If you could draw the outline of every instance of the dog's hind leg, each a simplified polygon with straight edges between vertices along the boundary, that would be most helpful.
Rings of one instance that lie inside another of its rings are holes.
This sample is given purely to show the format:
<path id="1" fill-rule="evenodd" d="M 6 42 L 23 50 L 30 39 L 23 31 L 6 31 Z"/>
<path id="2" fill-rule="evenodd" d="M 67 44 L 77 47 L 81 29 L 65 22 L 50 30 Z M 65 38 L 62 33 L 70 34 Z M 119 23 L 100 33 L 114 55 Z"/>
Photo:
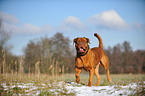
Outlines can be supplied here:
<path id="1" fill-rule="evenodd" d="M 105 57 L 102 57 L 101 64 L 104 68 L 106 70 L 107 76 L 108 81 L 111 82 L 111 79 L 109 69 L 109 60 L 107 56 L 103 56 Z"/>
<path id="2" fill-rule="evenodd" d="M 99 64 L 96 66 L 95 71 L 95 76 L 96 74 L 98 81 L 97 79 L 97 83 L 93 86 L 99 86 L 99 85 L 101 78 L 99 74 L 99 69 L 100 61 Z"/>
<path id="3" fill-rule="evenodd" d="M 107 78 L 110 83 L 111 81 L 111 79 L 109 69 L 110 68 L 106 69 L 107 74 Z"/>

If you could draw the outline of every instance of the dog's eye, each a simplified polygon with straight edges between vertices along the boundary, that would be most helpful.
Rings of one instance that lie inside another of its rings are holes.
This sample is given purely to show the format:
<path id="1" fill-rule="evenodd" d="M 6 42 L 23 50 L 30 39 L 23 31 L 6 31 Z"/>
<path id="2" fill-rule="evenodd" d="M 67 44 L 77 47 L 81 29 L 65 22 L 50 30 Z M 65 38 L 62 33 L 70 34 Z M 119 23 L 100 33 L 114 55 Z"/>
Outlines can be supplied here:
<path id="1" fill-rule="evenodd" d="M 81 42 L 80 41 L 75 44 L 80 44 Z"/>

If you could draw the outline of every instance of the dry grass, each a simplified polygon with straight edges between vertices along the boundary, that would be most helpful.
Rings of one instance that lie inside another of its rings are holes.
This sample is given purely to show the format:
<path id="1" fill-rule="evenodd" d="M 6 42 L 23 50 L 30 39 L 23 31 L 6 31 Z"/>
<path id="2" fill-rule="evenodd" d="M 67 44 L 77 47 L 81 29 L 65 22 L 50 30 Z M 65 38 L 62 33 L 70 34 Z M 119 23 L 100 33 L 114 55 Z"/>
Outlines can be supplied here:
<path id="1" fill-rule="evenodd" d="M 75 93 L 68 93 L 66 87 L 65 89 L 65 84 L 71 82 L 75 82 L 75 78 L 74 74 L 67 74 L 64 76 L 60 76 L 54 77 L 42 74 L 38 76 L 39 75 L 29 75 L 25 74 L 21 75 L 16 75 L 9 74 L 5 75 L 0 75 L 0 94 L 1 96 L 10 95 L 20 95 L 18 94 L 25 95 L 27 94 L 32 95 L 54 95 L 56 91 L 59 95 L 75 95 Z M 124 86 L 129 84 L 132 83 L 137 83 L 139 87 L 136 90 L 135 96 L 136 95 L 138 95 L 145 94 L 145 89 L 143 83 L 144 81 L 145 83 L 145 75 L 143 74 L 113 74 L 111 75 L 112 81 L 110 84 L 107 80 L 107 79 L 106 75 L 101 75 L 101 79 L 100 86 L 106 86 L 111 85 L 109 86 L 116 85 L 120 86 L 122 85 Z M 89 77 L 89 75 L 87 74 L 81 74 L 81 84 L 83 85 L 87 85 Z M 97 82 L 97 78 L 94 76 L 93 84 L 95 84 Z M 62 85 L 64 86 L 58 86 L 60 81 L 61 82 L 63 83 Z M 7 90 L 6 88 L 5 90 L 4 85 L 5 83 L 5 86 L 8 86 Z M 57 90 L 54 92 L 50 90 L 55 89 Z M 20 87 L 20 85 L 26 86 L 28 87 Z"/>

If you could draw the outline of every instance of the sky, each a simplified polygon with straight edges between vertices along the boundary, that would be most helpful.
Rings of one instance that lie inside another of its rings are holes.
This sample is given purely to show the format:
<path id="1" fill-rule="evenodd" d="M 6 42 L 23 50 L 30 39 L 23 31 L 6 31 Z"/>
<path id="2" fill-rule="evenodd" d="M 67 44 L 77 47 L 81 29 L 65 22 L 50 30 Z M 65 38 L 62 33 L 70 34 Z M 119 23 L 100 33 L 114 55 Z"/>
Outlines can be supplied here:
<path id="1" fill-rule="evenodd" d="M 26 47 L 30 40 L 38 39 L 46 36 L 49 38 L 58 32 L 62 32 L 65 37 L 69 37 L 72 42 L 71 43 L 73 46 L 73 39 L 77 37 L 86 37 L 90 39 L 90 47 L 98 47 L 98 40 L 94 37 L 94 33 L 98 33 L 101 37 L 103 41 L 104 48 L 108 48 L 108 46 L 112 47 L 118 43 L 122 44 L 125 41 L 129 41 L 133 51 L 138 50 L 145 50 L 145 0 L 0 0 L 0 19 L 2 23 L 2 29 L 6 32 L 10 32 L 11 36 L 7 44 L 11 44 L 13 47 L 11 50 L 13 54 L 18 55 L 23 55 L 23 49 Z"/>

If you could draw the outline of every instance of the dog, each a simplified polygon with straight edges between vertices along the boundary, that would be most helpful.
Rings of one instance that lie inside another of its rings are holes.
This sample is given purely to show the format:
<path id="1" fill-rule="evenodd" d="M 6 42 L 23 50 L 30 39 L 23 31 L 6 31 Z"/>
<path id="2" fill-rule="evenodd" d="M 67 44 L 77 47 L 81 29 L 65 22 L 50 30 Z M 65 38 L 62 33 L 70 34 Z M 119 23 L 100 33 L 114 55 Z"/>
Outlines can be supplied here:
<path id="1" fill-rule="evenodd" d="M 91 88 L 94 74 L 96 75 L 98 80 L 97 79 L 97 83 L 93 86 L 99 86 L 99 85 L 101 78 L 99 74 L 99 65 L 102 65 L 105 69 L 107 73 L 107 77 L 109 82 L 111 82 L 111 79 L 109 69 L 109 60 L 103 49 L 103 43 L 101 37 L 96 33 L 93 35 L 98 38 L 99 42 L 99 47 L 95 47 L 91 49 L 90 48 L 88 43 L 90 43 L 90 40 L 88 38 L 82 37 L 83 38 L 79 37 L 74 39 L 73 41 L 75 44 L 75 46 L 77 54 L 75 60 L 75 69 L 76 73 L 75 74 L 76 78 L 76 82 L 79 83 L 80 81 L 80 77 L 79 75 L 82 70 L 83 69 L 90 72 L 88 73 L 90 74 L 88 86 L 90 86 Z"/>

